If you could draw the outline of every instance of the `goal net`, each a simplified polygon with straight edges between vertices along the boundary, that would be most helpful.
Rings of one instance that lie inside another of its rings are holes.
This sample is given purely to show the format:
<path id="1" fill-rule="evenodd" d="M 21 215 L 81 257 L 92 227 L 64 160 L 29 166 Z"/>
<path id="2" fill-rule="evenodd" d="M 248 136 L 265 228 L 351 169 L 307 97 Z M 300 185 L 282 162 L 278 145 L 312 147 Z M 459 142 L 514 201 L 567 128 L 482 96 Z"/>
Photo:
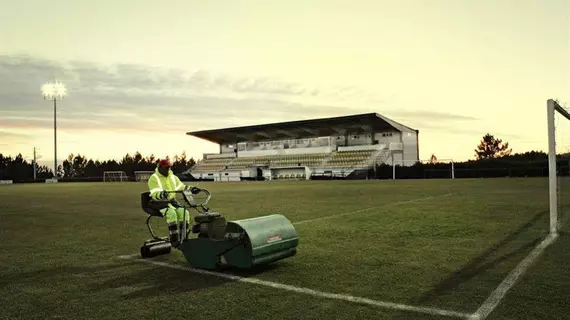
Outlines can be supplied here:
<path id="1" fill-rule="evenodd" d="M 547 100 L 548 140 L 549 194 L 550 228 L 550 233 L 558 233 L 566 224 L 569 215 L 570 207 L 570 113 L 564 105 L 552 99 Z"/>
<path id="2" fill-rule="evenodd" d="M 148 181 L 154 172 L 155 171 L 135 171 L 134 173 L 136 182 L 137 181 Z"/>
<path id="3" fill-rule="evenodd" d="M 113 182 L 120 181 L 118 182 L 128 181 L 128 177 L 124 171 L 104 171 L 103 180 L 105 182 Z"/>

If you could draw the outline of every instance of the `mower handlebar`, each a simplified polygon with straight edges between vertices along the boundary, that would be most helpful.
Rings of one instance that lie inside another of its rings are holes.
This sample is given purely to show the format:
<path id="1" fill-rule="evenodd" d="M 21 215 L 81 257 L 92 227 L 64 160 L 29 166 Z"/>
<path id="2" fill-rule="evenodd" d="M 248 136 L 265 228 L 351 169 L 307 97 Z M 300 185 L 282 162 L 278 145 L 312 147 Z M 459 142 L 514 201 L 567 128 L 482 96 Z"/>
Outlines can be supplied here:
<path id="1" fill-rule="evenodd" d="M 206 189 L 194 187 L 192 187 L 198 190 L 198 192 L 196 193 L 191 192 L 193 193 L 191 194 L 200 194 L 198 193 L 204 192 L 207 196 L 206 200 L 200 204 L 202 205 L 206 205 L 209 201 L 211 198 L 211 193 Z M 164 193 L 181 194 L 182 194 L 186 202 L 191 203 L 187 197 L 186 192 L 188 191 L 182 190 L 178 190 L 176 191 L 163 191 Z"/>

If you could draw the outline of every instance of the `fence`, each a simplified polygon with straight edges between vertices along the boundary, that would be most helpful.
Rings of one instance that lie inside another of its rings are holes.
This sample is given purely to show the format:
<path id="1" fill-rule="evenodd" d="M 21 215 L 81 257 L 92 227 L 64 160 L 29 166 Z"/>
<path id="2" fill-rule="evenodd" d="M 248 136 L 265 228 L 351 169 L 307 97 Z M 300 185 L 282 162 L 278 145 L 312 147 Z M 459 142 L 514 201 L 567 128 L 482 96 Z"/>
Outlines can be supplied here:
<path id="1" fill-rule="evenodd" d="M 372 178 L 381 179 L 442 179 L 483 178 L 520 177 L 548 177 L 548 165 L 547 161 L 506 161 L 491 160 L 487 161 L 478 161 L 458 163 L 449 162 L 445 163 L 417 163 L 411 166 L 389 165 L 378 165 L 372 173 Z M 566 160 L 559 160 L 557 168 L 559 175 L 570 175 L 570 163 Z"/>

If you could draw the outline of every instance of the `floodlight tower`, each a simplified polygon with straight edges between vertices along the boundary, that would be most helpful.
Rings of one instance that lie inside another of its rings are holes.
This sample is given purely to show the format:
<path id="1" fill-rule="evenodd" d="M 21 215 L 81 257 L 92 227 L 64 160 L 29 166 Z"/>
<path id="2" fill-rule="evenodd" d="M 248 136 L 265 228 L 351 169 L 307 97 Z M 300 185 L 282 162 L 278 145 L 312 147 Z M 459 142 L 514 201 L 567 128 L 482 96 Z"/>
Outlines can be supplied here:
<path id="1" fill-rule="evenodd" d="M 42 93 L 45 100 L 53 100 L 54 106 L 54 178 L 57 178 L 57 126 L 56 121 L 57 109 L 57 105 L 56 101 L 64 98 L 67 93 L 66 89 L 64 85 L 58 81 L 53 82 L 48 82 L 41 87 Z"/>

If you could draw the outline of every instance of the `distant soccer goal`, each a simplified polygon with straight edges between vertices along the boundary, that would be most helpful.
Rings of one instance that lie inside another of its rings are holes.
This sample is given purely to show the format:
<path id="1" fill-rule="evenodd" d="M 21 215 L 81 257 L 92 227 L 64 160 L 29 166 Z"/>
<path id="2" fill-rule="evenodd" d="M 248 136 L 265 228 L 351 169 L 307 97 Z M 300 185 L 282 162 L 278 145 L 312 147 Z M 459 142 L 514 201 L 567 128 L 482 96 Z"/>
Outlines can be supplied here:
<path id="1" fill-rule="evenodd" d="M 550 233 L 557 233 L 566 222 L 569 216 L 570 210 L 570 112 L 557 101 L 550 98 L 547 102 L 548 140 L 549 194 L 550 214 Z"/>
<path id="2" fill-rule="evenodd" d="M 134 173 L 136 182 L 137 181 L 148 181 L 154 172 L 155 171 L 135 171 Z"/>
<path id="3" fill-rule="evenodd" d="M 103 181 L 106 182 L 119 182 L 128 181 L 128 177 L 126 173 L 123 171 L 105 171 L 103 177 Z"/>

